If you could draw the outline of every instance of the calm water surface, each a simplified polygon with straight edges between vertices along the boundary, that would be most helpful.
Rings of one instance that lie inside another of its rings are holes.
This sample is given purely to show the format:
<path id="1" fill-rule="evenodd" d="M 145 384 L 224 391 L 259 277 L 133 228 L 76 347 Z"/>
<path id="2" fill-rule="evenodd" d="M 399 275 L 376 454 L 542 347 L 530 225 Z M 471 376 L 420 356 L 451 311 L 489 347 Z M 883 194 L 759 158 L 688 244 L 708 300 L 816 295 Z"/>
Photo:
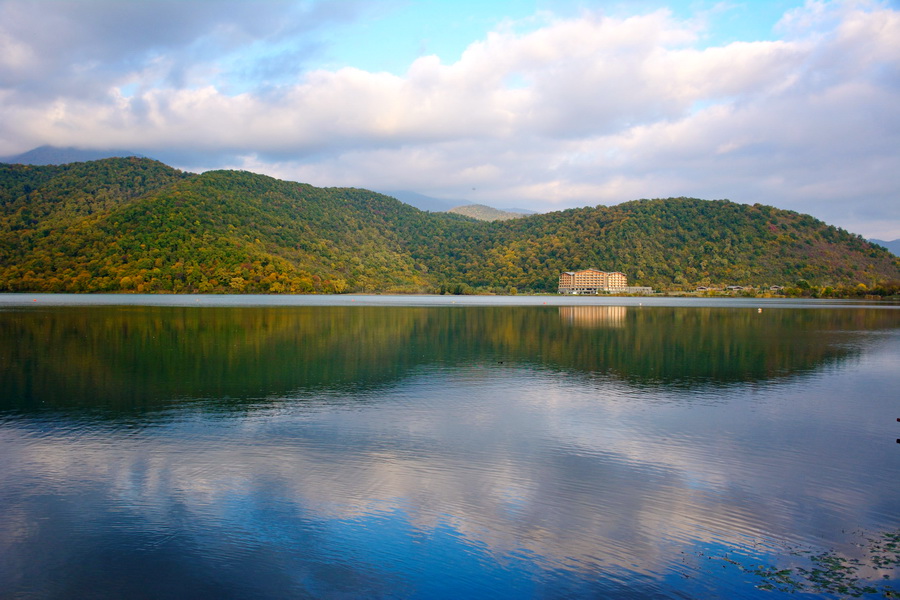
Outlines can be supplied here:
<path id="1" fill-rule="evenodd" d="M 354 297 L 275 300 L 265 297 L 80 297 L 0 296 L 0 598 L 721 598 L 842 597 L 856 591 L 875 598 L 900 587 L 900 572 L 888 542 L 900 527 L 900 309 L 888 306 L 762 301 L 673 301 L 545 298 L 493 299 Z M 809 576 L 821 555 L 852 568 L 844 594 Z"/>

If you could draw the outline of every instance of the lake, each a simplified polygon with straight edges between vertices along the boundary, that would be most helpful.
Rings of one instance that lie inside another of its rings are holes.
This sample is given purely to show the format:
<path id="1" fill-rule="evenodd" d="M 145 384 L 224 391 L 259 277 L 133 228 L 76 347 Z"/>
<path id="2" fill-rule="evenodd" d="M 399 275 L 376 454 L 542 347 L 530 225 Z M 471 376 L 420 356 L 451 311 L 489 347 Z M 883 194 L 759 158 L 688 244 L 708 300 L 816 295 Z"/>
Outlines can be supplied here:
<path id="1" fill-rule="evenodd" d="M 725 598 L 880 597 L 900 584 L 900 308 L 896 305 L 821 301 L 637 298 L 373 296 L 85 296 L 0 295 L 0 598 Z"/>

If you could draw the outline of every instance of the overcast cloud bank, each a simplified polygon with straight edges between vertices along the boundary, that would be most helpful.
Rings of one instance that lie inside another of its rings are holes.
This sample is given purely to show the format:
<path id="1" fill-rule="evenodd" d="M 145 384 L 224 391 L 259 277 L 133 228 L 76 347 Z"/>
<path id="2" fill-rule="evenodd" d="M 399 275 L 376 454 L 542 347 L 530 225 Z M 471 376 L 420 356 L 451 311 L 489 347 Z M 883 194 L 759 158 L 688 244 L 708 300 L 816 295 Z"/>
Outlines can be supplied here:
<path id="1" fill-rule="evenodd" d="M 0 155 L 12 155 L 43 144 L 92 148 L 126 148 L 186 169 L 239 168 L 319 185 L 409 190 L 501 207 L 516 206 L 540 211 L 677 195 L 764 203 L 809 214 L 868 237 L 900 238 L 900 12 L 892 3 L 871 1 L 809 2 L 784 14 L 771 39 L 707 46 L 704 15 L 682 21 L 666 10 L 612 17 L 600 9 L 565 18 L 539 12 L 527 23 L 504 21 L 450 62 L 429 54 L 414 60 L 403 73 L 367 71 L 353 66 L 327 66 L 328 38 L 348 23 L 385 16 L 386 5 L 370 2 L 207 2 L 90 0 L 50 2 L 0 1 Z"/>

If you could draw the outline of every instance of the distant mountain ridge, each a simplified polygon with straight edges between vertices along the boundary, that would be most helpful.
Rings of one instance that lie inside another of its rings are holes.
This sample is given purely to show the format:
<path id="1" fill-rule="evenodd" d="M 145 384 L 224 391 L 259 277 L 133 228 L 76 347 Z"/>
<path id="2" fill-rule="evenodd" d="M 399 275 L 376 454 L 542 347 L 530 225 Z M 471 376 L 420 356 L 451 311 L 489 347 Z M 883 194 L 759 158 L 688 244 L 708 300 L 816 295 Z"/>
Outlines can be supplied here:
<path id="1" fill-rule="evenodd" d="M 478 204 L 470 204 L 452 208 L 446 212 L 458 214 L 485 221 L 495 221 L 522 218 L 527 215 L 519 212 L 504 211 L 489 206 Z"/>
<path id="2" fill-rule="evenodd" d="M 155 160 L 130 157 L 48 166 L 0 164 L 0 292 L 334 293 L 339 292 L 555 292 L 560 272 L 590 268 L 626 273 L 630 284 L 691 290 L 698 285 L 795 286 L 799 289 L 839 287 L 858 294 L 900 280 L 900 259 L 868 241 L 806 215 L 767 206 L 683 198 L 637 200 L 616 205 L 571 209 L 502 221 L 479 221 L 453 214 L 424 212 L 383 194 L 357 188 L 320 188 L 242 171 L 181 172 Z"/>
<path id="3" fill-rule="evenodd" d="M 477 215 L 479 211 L 467 207 L 481 207 L 502 213 L 501 218 L 513 218 L 524 215 L 537 214 L 534 210 L 516 208 L 498 209 L 484 205 L 458 200 L 433 197 L 411 191 L 401 190 L 389 191 L 379 190 L 379 193 L 392 197 L 421 210 L 432 212 L 452 212 L 483 220 L 499 220 L 495 217 L 482 219 Z M 506 216 L 507 213 L 513 213 L 513 216 Z"/>
<path id="4" fill-rule="evenodd" d="M 0 158 L 0 162 L 11 164 L 24 164 L 40 166 L 59 165 L 77 162 L 85 162 L 113 158 L 129 157 L 133 156 L 143 158 L 140 154 L 127 151 L 111 150 L 99 150 L 83 149 L 75 147 L 59 147 L 44 145 L 16 155 Z"/>
<path id="5" fill-rule="evenodd" d="M 890 252 L 896 256 L 900 256 L 900 239 L 890 241 L 886 241 L 875 239 L 871 239 L 870 241 L 888 249 Z"/>
<path id="6" fill-rule="evenodd" d="M 435 212 L 446 212 L 460 205 L 465 204 L 463 200 L 456 200 L 433 197 L 418 193 L 406 190 L 380 190 L 377 192 L 397 199 L 404 203 L 424 211 Z"/>

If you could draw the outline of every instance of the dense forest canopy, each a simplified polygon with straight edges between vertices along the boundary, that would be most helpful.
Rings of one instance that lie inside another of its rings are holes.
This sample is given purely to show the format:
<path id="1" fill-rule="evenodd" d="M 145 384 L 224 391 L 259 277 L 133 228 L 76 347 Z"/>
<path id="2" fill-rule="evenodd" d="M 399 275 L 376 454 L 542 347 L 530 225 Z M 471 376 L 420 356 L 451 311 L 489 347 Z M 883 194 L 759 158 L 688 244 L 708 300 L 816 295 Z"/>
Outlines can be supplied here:
<path id="1" fill-rule="evenodd" d="M 184 173 L 153 160 L 131 157 L 55 166 L 0 165 L 0 291 L 93 292 L 241 292 L 274 293 L 484 291 L 502 293 L 555 291 L 559 272 L 592 267 L 625 272 L 630 284 L 669 289 L 692 289 L 699 285 L 793 286 L 873 290 L 900 279 L 900 259 L 857 236 L 806 215 L 767 206 L 682 198 L 639 200 L 609 207 L 578 208 L 504 221 L 481 221 L 454 214 L 424 212 L 385 195 L 354 188 L 320 188 L 240 171 L 213 171 L 200 174 Z"/>

